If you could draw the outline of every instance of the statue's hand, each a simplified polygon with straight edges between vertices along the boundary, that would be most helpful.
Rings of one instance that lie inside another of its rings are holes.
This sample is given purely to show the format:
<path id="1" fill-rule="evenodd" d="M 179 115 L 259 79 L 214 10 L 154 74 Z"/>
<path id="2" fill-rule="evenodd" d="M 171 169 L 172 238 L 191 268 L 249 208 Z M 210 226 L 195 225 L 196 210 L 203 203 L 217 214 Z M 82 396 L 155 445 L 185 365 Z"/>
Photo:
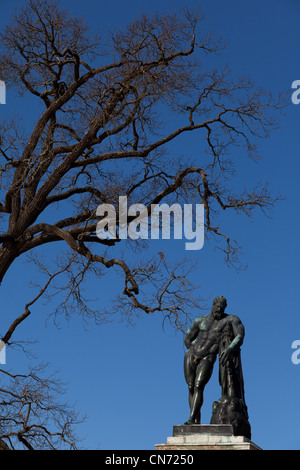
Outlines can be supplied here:
<path id="1" fill-rule="evenodd" d="M 229 346 L 221 353 L 220 358 L 221 365 L 225 365 L 226 362 L 232 357 L 234 350 Z"/>

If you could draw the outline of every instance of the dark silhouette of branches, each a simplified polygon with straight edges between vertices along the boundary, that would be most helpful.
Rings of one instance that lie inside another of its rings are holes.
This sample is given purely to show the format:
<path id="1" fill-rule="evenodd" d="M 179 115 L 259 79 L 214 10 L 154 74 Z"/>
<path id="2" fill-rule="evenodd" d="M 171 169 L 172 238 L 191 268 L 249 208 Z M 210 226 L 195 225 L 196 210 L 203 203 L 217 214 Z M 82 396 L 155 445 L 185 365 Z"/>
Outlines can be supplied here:
<path id="1" fill-rule="evenodd" d="M 28 303 L 3 336 L 2 341 L 8 345 L 16 329 L 31 313 L 30 307 L 51 287 L 58 289 L 57 280 L 67 275 L 68 283 L 62 284 L 66 299 L 59 305 L 66 313 L 75 303 L 79 311 L 100 320 L 104 310 L 97 313 L 89 309 L 81 289 L 88 273 L 97 274 L 100 283 L 105 271 L 111 268 L 123 274 L 123 289 L 115 304 L 115 309 L 130 317 L 135 313 L 160 314 L 178 328 L 183 328 L 191 309 L 199 306 L 199 299 L 193 296 L 193 288 L 188 279 L 189 261 L 172 267 L 160 255 L 152 262 L 145 260 L 135 267 L 127 244 L 123 258 L 115 251 L 122 243 L 121 239 L 101 240 L 96 236 L 97 208 L 100 203 L 109 203 L 117 207 L 119 196 L 127 196 L 130 203 L 142 203 L 150 210 L 151 205 L 165 201 L 183 203 L 190 200 L 205 205 L 205 234 L 214 236 L 228 263 L 237 262 L 239 246 L 218 224 L 218 213 L 233 211 L 251 216 L 255 209 L 271 209 L 278 197 L 271 195 L 266 186 L 258 186 L 235 195 L 228 184 L 234 173 L 234 161 L 228 157 L 235 147 L 253 160 L 259 159 L 257 144 L 258 138 L 266 138 L 278 124 L 274 116 L 285 103 L 281 97 L 275 99 L 266 90 L 257 89 L 249 78 L 235 80 L 228 69 L 205 69 L 205 58 L 223 50 L 223 44 L 202 32 L 203 16 L 200 11 L 183 10 L 179 15 L 145 15 L 129 24 L 126 30 L 112 34 L 106 44 L 101 38 L 91 34 L 83 19 L 74 18 L 54 0 L 29 0 L 1 34 L 0 74 L 7 86 L 29 96 L 41 106 L 36 122 L 21 131 L 20 121 L 10 119 L 0 125 L 0 207 L 2 227 L 0 237 L 0 283 L 20 255 L 34 253 L 58 242 L 68 250 L 55 270 L 41 269 L 47 278 L 33 300 Z M 16 438 L 26 447 L 45 445 L 50 447 L 51 439 L 46 427 L 40 439 L 30 438 L 33 428 L 26 427 L 6 436 L 6 443 Z M 170 150 L 170 144 L 187 135 L 197 149 L 192 162 L 187 164 Z M 144 243 L 137 239 L 135 246 Z"/>
<path id="2" fill-rule="evenodd" d="M 71 406 L 60 402 L 60 397 L 64 392 L 64 387 L 54 375 L 45 376 L 46 366 L 42 365 L 30 370 L 27 374 L 13 374 L 3 369 L 0 370 L 1 377 L 0 400 L 0 447 L 4 450 L 32 450 L 41 449 L 46 450 L 77 449 L 80 442 L 74 431 L 74 427 L 83 421 Z"/>

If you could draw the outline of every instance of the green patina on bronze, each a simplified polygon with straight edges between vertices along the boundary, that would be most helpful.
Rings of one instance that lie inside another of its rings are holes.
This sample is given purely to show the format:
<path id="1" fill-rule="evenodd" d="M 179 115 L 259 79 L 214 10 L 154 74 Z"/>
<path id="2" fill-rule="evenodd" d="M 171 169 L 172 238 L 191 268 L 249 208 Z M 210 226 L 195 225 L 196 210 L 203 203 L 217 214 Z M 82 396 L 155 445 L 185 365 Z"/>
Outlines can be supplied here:
<path id="1" fill-rule="evenodd" d="M 245 330 L 241 320 L 235 315 L 224 313 L 228 302 L 222 295 L 214 299 L 211 311 L 208 315 L 197 318 L 186 333 L 184 342 L 187 349 L 184 359 L 184 371 L 189 390 L 190 415 L 185 425 L 200 424 L 201 409 L 203 402 L 203 393 L 206 385 L 211 377 L 216 359 L 219 354 L 219 380 L 222 392 L 221 399 L 213 403 L 213 409 L 211 424 L 231 424 L 234 429 L 234 433 L 251 438 L 251 429 L 248 417 L 247 407 L 245 402 L 244 385 L 241 360 L 240 348 L 244 340 Z"/>

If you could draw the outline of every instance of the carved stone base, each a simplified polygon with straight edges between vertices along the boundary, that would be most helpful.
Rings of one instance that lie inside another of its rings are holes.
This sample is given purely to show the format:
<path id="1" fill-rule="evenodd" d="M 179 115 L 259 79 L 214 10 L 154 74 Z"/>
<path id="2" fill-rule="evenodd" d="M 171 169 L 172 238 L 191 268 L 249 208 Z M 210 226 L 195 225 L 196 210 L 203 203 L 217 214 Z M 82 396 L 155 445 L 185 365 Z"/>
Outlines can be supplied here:
<path id="1" fill-rule="evenodd" d="M 213 425 L 175 425 L 173 428 L 173 436 L 167 438 L 167 443 L 163 444 L 156 444 L 155 448 L 159 451 L 172 450 L 263 450 L 249 439 L 244 436 L 238 436 L 234 435 L 234 428 L 230 425 Z"/>

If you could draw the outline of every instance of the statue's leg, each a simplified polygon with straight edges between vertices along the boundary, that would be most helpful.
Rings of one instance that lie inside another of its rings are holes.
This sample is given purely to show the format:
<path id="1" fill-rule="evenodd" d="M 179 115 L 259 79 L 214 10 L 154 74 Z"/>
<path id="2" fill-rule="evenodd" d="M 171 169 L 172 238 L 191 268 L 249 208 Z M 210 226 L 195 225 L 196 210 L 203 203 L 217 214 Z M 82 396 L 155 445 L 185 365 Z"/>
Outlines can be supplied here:
<path id="1" fill-rule="evenodd" d="M 211 377 L 215 360 L 215 356 L 208 356 L 202 359 L 201 359 L 196 369 L 196 374 L 194 386 L 194 391 L 193 398 L 191 406 L 191 412 L 189 422 L 200 423 L 201 409 L 203 402 L 203 394 L 205 386 Z"/>
<path id="2" fill-rule="evenodd" d="M 194 387 L 196 372 L 196 366 L 194 362 L 193 361 L 193 357 L 190 351 L 188 350 L 185 355 L 184 358 L 184 371 L 185 379 L 187 383 L 189 392 L 189 403 L 190 409 L 191 409 L 193 401 L 194 391 Z"/>

